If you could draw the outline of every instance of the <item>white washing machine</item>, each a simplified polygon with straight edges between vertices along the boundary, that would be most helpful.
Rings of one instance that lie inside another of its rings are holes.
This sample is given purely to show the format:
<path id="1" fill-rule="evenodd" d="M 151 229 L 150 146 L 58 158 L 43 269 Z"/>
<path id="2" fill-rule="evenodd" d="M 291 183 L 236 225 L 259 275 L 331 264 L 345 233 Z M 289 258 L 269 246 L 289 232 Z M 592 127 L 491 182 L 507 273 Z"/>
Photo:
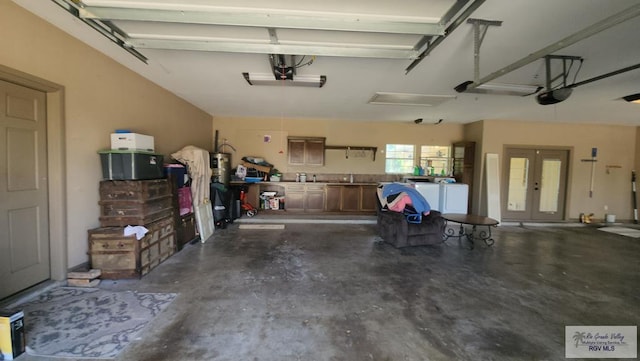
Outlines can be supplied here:
<path id="1" fill-rule="evenodd" d="M 412 181 L 410 182 L 417 191 L 426 199 L 430 206 L 432 210 L 440 211 L 440 186 L 438 183 L 426 182 L 418 182 Z"/>
<path id="2" fill-rule="evenodd" d="M 460 183 L 441 183 L 439 186 L 439 211 L 442 213 L 450 213 L 467 214 L 468 210 L 468 185 Z"/>

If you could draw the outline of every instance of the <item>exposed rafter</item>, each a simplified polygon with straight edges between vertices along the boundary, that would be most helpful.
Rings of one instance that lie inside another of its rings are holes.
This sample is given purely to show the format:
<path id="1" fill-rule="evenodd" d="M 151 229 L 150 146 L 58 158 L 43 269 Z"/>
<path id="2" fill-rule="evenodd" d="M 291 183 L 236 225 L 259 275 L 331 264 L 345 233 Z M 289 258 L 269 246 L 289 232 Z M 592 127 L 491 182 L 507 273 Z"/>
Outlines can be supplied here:
<path id="1" fill-rule="evenodd" d="M 415 59 L 418 53 L 411 49 L 400 49 L 380 48 L 372 46 L 334 46 L 321 43 L 287 44 L 281 42 L 277 44 L 250 42 L 227 41 L 218 39 L 198 39 L 178 38 L 168 39 L 164 38 L 154 39 L 147 37 L 143 38 L 131 37 L 126 42 L 136 48 L 189 50 L 200 51 L 210 51 L 244 53 L 255 53 L 268 54 L 272 53 L 285 54 L 299 54 L 322 56 L 357 57 L 401 59 Z"/>
<path id="2" fill-rule="evenodd" d="M 119 33 L 115 41 L 126 50 L 145 49 L 163 49 L 242 53 L 287 54 L 416 60 L 433 39 L 443 38 L 451 28 L 445 25 L 472 0 L 457 0 L 442 18 L 416 15 L 406 16 L 341 12 L 312 12 L 304 10 L 269 8 L 244 8 L 236 6 L 217 6 L 200 3 L 115 2 L 94 0 L 52 0 L 73 10 L 72 14 L 98 29 L 102 28 L 106 37 L 111 33 Z M 245 38 L 219 36 L 216 31 L 198 35 L 139 30 L 123 33 L 117 32 L 117 24 L 126 21 L 141 24 L 170 24 L 248 28 L 265 28 L 268 38 L 257 36 Z M 284 29 L 291 31 L 334 32 L 336 36 L 326 37 L 322 41 L 312 36 L 307 39 L 280 37 L 278 31 Z M 380 34 L 387 37 L 384 41 L 373 41 L 373 34 Z M 344 34 L 354 34 L 354 39 L 348 39 Z M 485 0 L 473 0 L 478 4 Z"/>
<path id="3" fill-rule="evenodd" d="M 269 12 L 235 12 L 211 9 L 206 7 L 196 10 L 186 10 L 180 7 L 157 9 L 148 7 L 144 9 L 141 4 L 140 7 L 121 7 L 87 6 L 81 9 L 80 14 L 81 18 L 95 19 L 166 22 L 253 27 L 303 29 L 345 31 L 429 35 L 444 35 L 444 26 L 437 22 L 431 23 L 404 20 L 369 18 L 361 16 L 334 14 L 324 16 L 315 14 L 308 15 L 300 14 L 293 14 L 289 11 L 280 13 L 275 10 L 269 10 Z"/>

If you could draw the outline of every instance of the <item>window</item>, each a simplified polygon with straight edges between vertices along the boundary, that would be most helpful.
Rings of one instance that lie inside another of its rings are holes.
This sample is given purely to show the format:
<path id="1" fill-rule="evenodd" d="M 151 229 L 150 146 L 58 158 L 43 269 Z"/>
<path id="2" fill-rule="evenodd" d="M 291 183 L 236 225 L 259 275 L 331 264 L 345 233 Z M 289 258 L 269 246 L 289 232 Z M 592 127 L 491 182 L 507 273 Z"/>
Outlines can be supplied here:
<path id="1" fill-rule="evenodd" d="M 424 169 L 425 175 L 449 175 L 450 171 L 449 162 L 450 164 L 450 147 L 446 146 L 421 146 L 420 161 L 420 166 Z"/>
<path id="2" fill-rule="evenodd" d="M 385 173 L 406 174 L 410 174 L 413 172 L 414 162 L 414 145 L 394 144 L 387 144 L 386 147 Z"/>

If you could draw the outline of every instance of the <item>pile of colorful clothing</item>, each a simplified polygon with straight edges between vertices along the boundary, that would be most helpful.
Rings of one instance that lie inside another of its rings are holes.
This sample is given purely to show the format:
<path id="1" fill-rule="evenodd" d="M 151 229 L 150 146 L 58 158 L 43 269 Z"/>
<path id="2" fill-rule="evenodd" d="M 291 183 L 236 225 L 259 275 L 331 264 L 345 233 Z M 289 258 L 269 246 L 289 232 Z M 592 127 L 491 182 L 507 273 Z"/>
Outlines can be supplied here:
<path id="1" fill-rule="evenodd" d="M 399 183 L 384 184 L 379 186 L 377 192 L 379 201 L 382 209 L 401 213 L 406 216 L 407 222 L 412 223 L 422 223 L 422 217 L 427 215 L 431 212 L 431 207 L 425 198 L 414 188 L 407 184 Z"/>

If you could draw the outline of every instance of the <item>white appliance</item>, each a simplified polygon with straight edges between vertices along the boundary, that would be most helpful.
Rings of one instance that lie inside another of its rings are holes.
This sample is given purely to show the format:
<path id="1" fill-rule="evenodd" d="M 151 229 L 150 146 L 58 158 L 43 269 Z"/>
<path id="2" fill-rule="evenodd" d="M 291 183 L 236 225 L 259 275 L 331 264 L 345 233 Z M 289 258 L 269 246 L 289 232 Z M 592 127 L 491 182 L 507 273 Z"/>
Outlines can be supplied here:
<path id="1" fill-rule="evenodd" d="M 440 190 L 439 195 L 439 211 L 442 213 L 450 213 L 467 214 L 468 210 L 468 185 L 460 183 L 439 183 Z"/>
<path id="2" fill-rule="evenodd" d="M 410 182 L 419 193 L 426 199 L 430 206 L 432 210 L 440 211 L 440 184 L 436 183 L 428 182 Z"/>

